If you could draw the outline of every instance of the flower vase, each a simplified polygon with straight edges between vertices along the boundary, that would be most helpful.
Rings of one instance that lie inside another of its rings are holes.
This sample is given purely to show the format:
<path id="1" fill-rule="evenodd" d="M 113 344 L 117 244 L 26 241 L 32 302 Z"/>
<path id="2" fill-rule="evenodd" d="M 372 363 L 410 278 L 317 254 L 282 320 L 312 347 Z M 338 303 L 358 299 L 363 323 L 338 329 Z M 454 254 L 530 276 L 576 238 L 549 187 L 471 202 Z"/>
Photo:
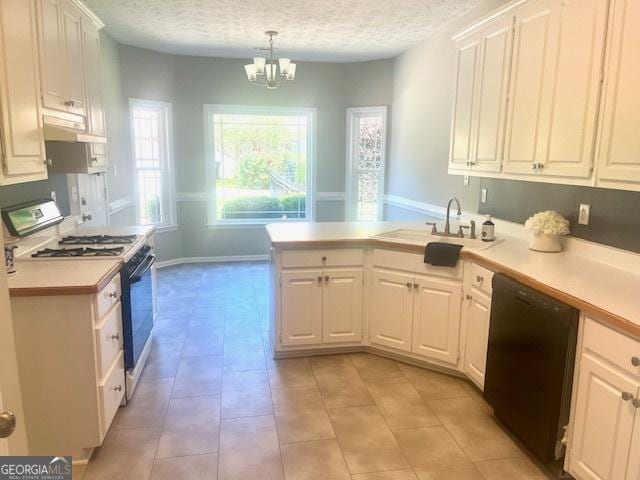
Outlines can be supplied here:
<path id="1" fill-rule="evenodd" d="M 541 252 L 559 252 L 563 250 L 561 241 L 560 236 L 556 234 L 538 233 L 534 233 L 531 239 L 529 247 L 530 250 Z"/>

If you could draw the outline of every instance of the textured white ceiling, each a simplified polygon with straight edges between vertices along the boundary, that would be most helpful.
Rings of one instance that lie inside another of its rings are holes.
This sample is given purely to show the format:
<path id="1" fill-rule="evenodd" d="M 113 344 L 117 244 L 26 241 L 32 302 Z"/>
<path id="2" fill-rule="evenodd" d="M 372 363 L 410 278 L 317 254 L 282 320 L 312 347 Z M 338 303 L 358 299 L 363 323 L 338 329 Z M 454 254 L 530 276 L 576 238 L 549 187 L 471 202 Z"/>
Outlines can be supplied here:
<path id="1" fill-rule="evenodd" d="M 267 45 L 264 30 L 278 30 L 280 34 L 276 41 L 280 56 L 288 56 L 296 60 L 349 62 L 392 57 L 423 40 L 451 20 L 462 15 L 478 4 L 478 0 L 185 0 L 85 0 L 86 4 L 105 22 L 107 31 L 119 42 L 140 47 L 169 53 L 201 56 L 246 58 L 253 56 L 253 47 Z"/>

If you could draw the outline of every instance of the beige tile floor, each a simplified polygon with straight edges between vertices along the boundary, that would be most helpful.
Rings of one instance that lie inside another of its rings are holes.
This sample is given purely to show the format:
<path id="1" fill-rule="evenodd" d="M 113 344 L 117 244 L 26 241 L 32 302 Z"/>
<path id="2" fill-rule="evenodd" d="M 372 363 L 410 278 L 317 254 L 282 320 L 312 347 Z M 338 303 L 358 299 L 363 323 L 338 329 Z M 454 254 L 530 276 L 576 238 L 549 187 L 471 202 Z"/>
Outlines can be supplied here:
<path id="1" fill-rule="evenodd" d="M 265 480 L 512 480 L 547 478 L 494 419 L 477 390 L 464 380 L 368 354 L 353 354 L 281 360 L 271 360 L 265 341 L 268 313 L 268 280 L 266 263 L 222 265 L 193 265 L 161 270 L 159 276 L 160 312 L 155 331 L 153 350 L 133 401 L 119 411 L 102 447 L 96 450 L 87 468 L 74 470 L 74 479 L 172 480 L 176 479 Z"/>

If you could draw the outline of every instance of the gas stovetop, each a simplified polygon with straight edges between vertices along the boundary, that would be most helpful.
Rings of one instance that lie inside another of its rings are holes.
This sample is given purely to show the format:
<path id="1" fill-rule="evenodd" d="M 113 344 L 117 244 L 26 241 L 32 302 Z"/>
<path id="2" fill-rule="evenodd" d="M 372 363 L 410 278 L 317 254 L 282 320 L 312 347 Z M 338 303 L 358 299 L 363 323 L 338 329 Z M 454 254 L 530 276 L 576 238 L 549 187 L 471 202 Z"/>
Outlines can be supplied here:
<path id="1" fill-rule="evenodd" d="M 72 235 L 61 238 L 58 242 L 59 245 L 84 245 L 129 244 L 134 243 L 137 237 L 136 235 L 90 235 L 74 236 Z"/>
<path id="2" fill-rule="evenodd" d="M 124 247 L 95 248 L 85 247 L 80 247 L 76 248 L 63 248 L 59 249 L 47 248 L 40 250 L 30 256 L 34 258 L 39 258 L 43 257 L 47 258 L 56 257 L 98 257 L 119 256 L 124 251 Z"/>

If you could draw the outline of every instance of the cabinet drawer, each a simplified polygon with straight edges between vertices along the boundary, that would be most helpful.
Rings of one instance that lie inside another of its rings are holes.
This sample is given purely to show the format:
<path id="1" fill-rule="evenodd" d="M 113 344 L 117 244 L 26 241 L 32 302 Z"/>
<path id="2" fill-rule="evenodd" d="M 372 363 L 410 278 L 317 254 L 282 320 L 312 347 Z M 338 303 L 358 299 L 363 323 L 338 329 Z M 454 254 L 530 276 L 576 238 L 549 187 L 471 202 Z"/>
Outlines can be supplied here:
<path id="1" fill-rule="evenodd" d="M 124 354 L 122 351 L 116 359 L 103 383 L 99 384 L 99 392 L 102 414 L 101 419 L 103 430 L 103 435 L 106 433 L 114 418 L 125 394 L 125 382 L 124 359 Z"/>
<path id="2" fill-rule="evenodd" d="M 116 305 L 111 311 L 100 323 L 95 329 L 98 367 L 98 376 L 101 380 L 104 378 L 117 355 L 122 351 L 122 310 L 120 305 Z"/>
<path id="3" fill-rule="evenodd" d="M 101 319 L 109 310 L 114 304 L 119 302 L 121 294 L 120 274 L 118 274 L 112 279 L 110 283 L 97 294 L 97 299 L 98 319 Z"/>
<path id="4" fill-rule="evenodd" d="M 490 295 L 492 294 L 492 280 L 495 273 L 477 264 L 472 263 L 470 268 L 471 280 L 471 285 L 476 288 Z"/>
<path id="5" fill-rule="evenodd" d="M 592 351 L 615 365 L 637 377 L 640 377 L 640 341 L 635 340 L 585 316 L 585 323 L 583 345 L 583 349 Z"/>
<path id="6" fill-rule="evenodd" d="M 312 267 L 355 266 L 362 265 L 364 261 L 364 254 L 362 249 L 321 249 L 316 250 L 288 250 L 282 252 L 282 268 L 308 267 Z"/>
<path id="7" fill-rule="evenodd" d="M 462 266 L 463 262 L 459 261 L 456 267 L 441 267 L 429 265 L 424 263 L 424 254 L 409 253 L 392 250 L 373 249 L 373 263 L 376 266 L 398 270 L 404 270 L 424 275 L 442 277 L 452 279 L 462 279 L 463 268 Z"/>

